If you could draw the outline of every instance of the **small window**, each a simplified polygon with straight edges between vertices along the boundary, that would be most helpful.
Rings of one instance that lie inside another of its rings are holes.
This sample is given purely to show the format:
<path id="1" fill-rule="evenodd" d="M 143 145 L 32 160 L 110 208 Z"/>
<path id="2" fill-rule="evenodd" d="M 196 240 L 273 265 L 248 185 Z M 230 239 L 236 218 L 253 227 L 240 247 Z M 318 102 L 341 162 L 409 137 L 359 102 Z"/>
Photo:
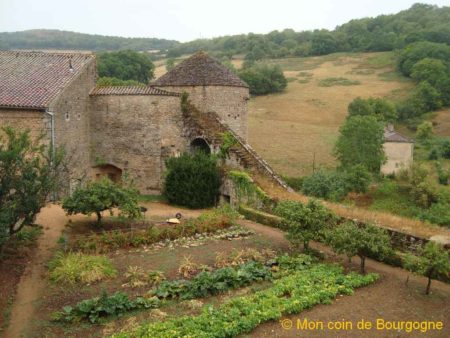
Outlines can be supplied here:
<path id="1" fill-rule="evenodd" d="M 77 116 L 77 120 L 81 120 L 81 113 L 78 113 Z"/>
<path id="2" fill-rule="evenodd" d="M 68 121 L 70 120 L 70 114 L 71 113 L 67 112 L 65 114 L 65 120 Z"/>

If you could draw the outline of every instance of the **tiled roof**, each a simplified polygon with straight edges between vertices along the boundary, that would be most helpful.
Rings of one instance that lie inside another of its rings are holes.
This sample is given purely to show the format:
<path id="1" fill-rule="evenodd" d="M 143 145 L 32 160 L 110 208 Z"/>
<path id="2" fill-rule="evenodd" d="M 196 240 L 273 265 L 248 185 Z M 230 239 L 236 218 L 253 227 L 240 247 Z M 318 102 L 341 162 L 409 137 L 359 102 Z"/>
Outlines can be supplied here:
<path id="1" fill-rule="evenodd" d="M 93 54 L 81 53 L 58 53 L 36 52 L 12 51 L 0 51 L 0 107 L 43 109 L 48 107 L 51 103 L 68 84 L 74 78 L 78 75 L 82 68 L 95 58 Z"/>
<path id="2" fill-rule="evenodd" d="M 385 142 L 392 142 L 409 143 L 413 143 L 413 141 L 397 132 L 393 130 L 391 130 L 385 129 L 384 134 L 384 138 Z"/>
<path id="3" fill-rule="evenodd" d="M 103 95 L 150 95 L 171 96 L 180 96 L 180 93 L 174 93 L 170 92 L 160 89 L 149 86 L 107 86 L 103 87 L 97 87 L 92 90 L 90 94 L 94 96 Z"/>
<path id="4" fill-rule="evenodd" d="M 247 87 L 249 86 L 218 61 L 210 57 L 205 52 L 198 52 L 175 67 L 170 71 L 153 82 L 152 85 L 159 86 L 205 86 L 210 85 L 243 87 Z"/>

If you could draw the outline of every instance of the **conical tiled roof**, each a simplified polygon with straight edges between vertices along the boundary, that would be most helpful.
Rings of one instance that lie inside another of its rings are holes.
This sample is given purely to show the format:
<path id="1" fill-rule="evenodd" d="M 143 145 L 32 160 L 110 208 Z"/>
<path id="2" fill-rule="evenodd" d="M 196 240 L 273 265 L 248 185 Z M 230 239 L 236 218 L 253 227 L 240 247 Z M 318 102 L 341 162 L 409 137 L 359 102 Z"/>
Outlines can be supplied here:
<path id="1" fill-rule="evenodd" d="M 218 61 L 203 52 L 198 52 L 175 67 L 170 71 L 153 82 L 151 85 L 156 86 L 206 86 L 210 85 L 223 86 L 248 87 L 249 86 Z"/>

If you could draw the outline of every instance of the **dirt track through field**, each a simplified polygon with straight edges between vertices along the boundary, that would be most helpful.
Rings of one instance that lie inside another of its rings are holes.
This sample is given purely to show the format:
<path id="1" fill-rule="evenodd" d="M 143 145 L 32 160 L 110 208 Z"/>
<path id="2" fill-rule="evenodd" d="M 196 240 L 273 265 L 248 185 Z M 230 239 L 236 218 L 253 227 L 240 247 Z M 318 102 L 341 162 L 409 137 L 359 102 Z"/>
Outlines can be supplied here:
<path id="1" fill-rule="evenodd" d="M 64 212 L 58 205 L 50 205 L 42 209 L 37 218 L 36 223 L 44 226 L 44 232 L 38 240 L 38 246 L 35 255 L 27 266 L 17 288 L 17 294 L 12 308 L 10 323 L 6 331 L 4 336 L 8 338 L 26 337 L 26 330 L 33 317 L 34 307 L 34 303 L 38 300 L 43 287 L 45 286 L 46 262 L 51 258 L 54 248 L 67 220 Z"/>

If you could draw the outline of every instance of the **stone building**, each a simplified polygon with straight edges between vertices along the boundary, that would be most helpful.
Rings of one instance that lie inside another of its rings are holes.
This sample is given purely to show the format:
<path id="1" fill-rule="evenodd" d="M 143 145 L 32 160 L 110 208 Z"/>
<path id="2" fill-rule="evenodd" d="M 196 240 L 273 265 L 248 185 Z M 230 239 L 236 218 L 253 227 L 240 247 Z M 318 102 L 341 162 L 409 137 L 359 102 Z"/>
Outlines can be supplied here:
<path id="1" fill-rule="evenodd" d="M 385 128 L 384 135 L 384 142 L 383 146 L 386 157 L 386 163 L 382 165 L 381 170 L 382 174 L 388 175 L 390 174 L 394 174 L 403 169 L 408 169 L 412 166 L 413 162 L 413 153 L 414 145 L 413 141 L 397 132 L 394 129 L 391 125 Z"/>
<path id="2" fill-rule="evenodd" d="M 242 167 L 253 167 L 274 179 L 281 185 L 282 182 L 264 161 L 260 159 L 247 143 L 247 102 L 249 98 L 248 86 L 219 62 L 202 52 L 196 54 L 181 63 L 148 86 L 95 87 L 97 77 L 95 55 L 88 53 L 61 53 L 0 51 L 0 126 L 9 125 L 30 130 L 34 136 L 44 133 L 46 142 L 58 147 L 63 146 L 67 153 L 67 169 L 63 176 L 63 193 L 68 193 L 78 185 L 88 180 L 106 176 L 117 182 L 126 172 L 143 194 L 153 194 L 161 191 L 165 160 L 196 147 L 206 147 L 211 151 L 217 151 L 220 144 L 219 134 L 228 131 L 238 139 L 241 150 L 233 155 L 233 163 Z M 190 103 L 200 115 L 187 116 L 181 109 L 181 95 L 184 91 L 188 93 Z"/>

